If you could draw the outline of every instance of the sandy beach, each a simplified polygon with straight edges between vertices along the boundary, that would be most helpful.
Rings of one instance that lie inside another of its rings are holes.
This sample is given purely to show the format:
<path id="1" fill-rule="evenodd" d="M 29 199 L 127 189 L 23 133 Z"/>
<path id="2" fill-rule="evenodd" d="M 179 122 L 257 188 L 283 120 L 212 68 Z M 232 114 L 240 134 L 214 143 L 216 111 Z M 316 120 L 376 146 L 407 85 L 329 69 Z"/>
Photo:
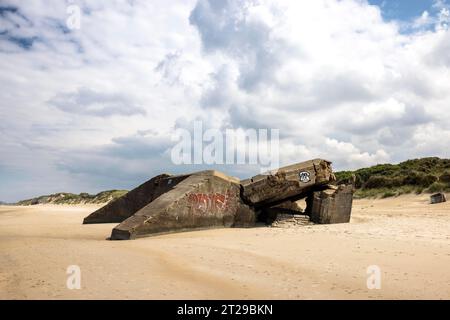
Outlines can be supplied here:
<path id="1" fill-rule="evenodd" d="M 82 225 L 82 219 L 98 207 L 92 206 L 70 206 L 42 205 L 26 207 L 0 206 L 0 299 L 450 299 L 450 203 L 428 205 L 428 195 L 409 195 L 383 200 L 355 200 L 351 223 L 336 225 L 317 225 L 289 228 L 215 229 L 157 236 L 128 241 L 110 241 L 106 240 L 115 224 Z M 67 276 L 66 271 L 69 265 L 78 265 L 81 271 L 81 290 L 71 290 L 66 287 Z M 381 289 L 369 290 L 367 286 L 367 268 L 373 265 L 379 266 L 381 273 Z"/>

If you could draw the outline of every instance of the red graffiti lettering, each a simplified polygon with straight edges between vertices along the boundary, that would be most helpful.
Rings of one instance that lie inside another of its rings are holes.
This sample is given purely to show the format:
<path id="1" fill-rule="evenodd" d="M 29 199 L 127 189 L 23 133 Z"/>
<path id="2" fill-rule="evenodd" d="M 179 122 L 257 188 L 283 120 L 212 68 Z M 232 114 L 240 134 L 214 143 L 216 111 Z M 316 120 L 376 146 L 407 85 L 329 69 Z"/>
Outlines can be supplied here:
<path id="1" fill-rule="evenodd" d="M 193 204 L 191 208 L 195 211 L 199 211 L 203 213 L 207 213 L 209 212 L 213 213 L 225 211 L 230 208 L 231 200 L 233 199 L 232 194 L 229 190 L 226 194 L 216 193 L 212 193 L 208 194 L 204 193 L 196 193 L 190 194 L 188 198 L 190 203 Z"/>

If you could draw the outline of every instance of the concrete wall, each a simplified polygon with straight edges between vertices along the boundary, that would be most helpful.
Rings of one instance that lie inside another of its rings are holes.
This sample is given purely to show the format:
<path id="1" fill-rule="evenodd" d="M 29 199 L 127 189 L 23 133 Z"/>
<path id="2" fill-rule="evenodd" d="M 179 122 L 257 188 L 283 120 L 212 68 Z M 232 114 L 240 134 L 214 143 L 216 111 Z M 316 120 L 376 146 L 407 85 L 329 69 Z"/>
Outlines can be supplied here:
<path id="1" fill-rule="evenodd" d="M 94 212 L 84 219 L 83 224 L 121 222 L 128 218 L 147 205 L 162 194 L 172 189 L 180 182 L 190 176 L 188 175 L 173 176 L 166 174 L 162 174 L 153 178 L 119 198 Z"/>
<path id="2" fill-rule="evenodd" d="M 159 197 L 113 229 L 110 239 L 132 239 L 138 237 L 170 232 L 219 227 L 246 226 L 253 226 L 255 222 L 255 213 L 240 200 L 240 187 L 238 183 L 215 171 L 204 171 L 190 176 L 176 185 L 173 189 Z"/>
<path id="3" fill-rule="evenodd" d="M 314 192 L 312 197 L 310 198 L 309 205 L 312 205 L 309 213 L 312 222 L 320 224 L 348 223 L 350 221 L 353 198 L 353 186 L 349 185 L 349 186 L 342 185 L 335 188 Z"/>

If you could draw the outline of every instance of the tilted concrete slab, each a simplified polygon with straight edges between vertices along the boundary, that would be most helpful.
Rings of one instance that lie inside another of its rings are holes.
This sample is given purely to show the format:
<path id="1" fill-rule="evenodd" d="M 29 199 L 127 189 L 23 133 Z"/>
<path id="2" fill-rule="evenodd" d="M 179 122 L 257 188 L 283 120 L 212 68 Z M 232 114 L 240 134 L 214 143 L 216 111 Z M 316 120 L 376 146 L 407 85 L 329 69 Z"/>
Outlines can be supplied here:
<path id="1" fill-rule="evenodd" d="M 316 187 L 335 181 L 335 177 L 332 171 L 331 162 L 320 159 L 316 159 L 281 168 L 276 171 L 271 173 L 258 175 L 249 179 L 240 181 L 243 189 L 242 196 L 245 201 L 250 204 L 257 207 L 265 206 L 288 200 L 294 200 L 303 198 Z"/>
<path id="2" fill-rule="evenodd" d="M 161 195 L 171 190 L 180 182 L 189 177 L 189 175 L 172 176 L 168 174 L 162 174 L 153 178 L 119 198 L 94 212 L 84 219 L 83 224 L 121 222 L 128 218 L 147 205 Z"/>
<path id="3" fill-rule="evenodd" d="M 325 224 L 348 223 L 350 220 L 351 215 L 354 189 L 352 185 L 340 185 L 340 186 L 331 188 L 321 191 L 314 192 L 307 204 L 312 206 L 306 210 L 309 215 L 312 222 L 320 224 Z"/>
<path id="4" fill-rule="evenodd" d="M 254 225 L 256 219 L 254 211 L 241 201 L 239 180 L 234 179 L 216 171 L 204 171 L 190 175 L 169 191 L 161 195 L 114 228 L 111 235 L 111 239 L 116 240 L 129 239 L 156 234 L 179 231 L 219 227 L 225 227 L 240 226 L 245 227 Z"/>

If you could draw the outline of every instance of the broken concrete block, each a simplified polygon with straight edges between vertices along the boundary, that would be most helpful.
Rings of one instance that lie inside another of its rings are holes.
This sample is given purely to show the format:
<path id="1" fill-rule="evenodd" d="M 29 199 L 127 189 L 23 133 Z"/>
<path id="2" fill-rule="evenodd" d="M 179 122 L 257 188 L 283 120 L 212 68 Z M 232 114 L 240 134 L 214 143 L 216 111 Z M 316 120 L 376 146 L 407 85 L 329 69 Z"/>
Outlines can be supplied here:
<path id="1" fill-rule="evenodd" d="M 446 197 L 444 193 L 438 193 L 430 196 L 430 203 L 432 204 L 436 204 L 446 202 Z"/>
<path id="2" fill-rule="evenodd" d="M 173 176 L 166 174 L 161 174 L 151 179 L 119 198 L 94 212 L 84 219 L 83 224 L 102 223 L 108 223 L 121 222 L 128 218 L 145 206 L 161 195 L 170 190 L 180 182 L 190 176 L 188 175 Z"/>
<path id="3" fill-rule="evenodd" d="M 257 207 L 267 206 L 271 204 L 275 204 L 289 200 L 297 200 L 303 198 L 315 188 L 322 185 L 335 181 L 335 177 L 331 168 L 331 162 L 319 159 L 313 160 L 281 168 L 274 172 L 258 175 L 249 179 L 240 181 L 243 189 L 242 196 L 247 203 Z"/>
<path id="4" fill-rule="evenodd" d="M 156 234 L 178 231 L 201 229 L 217 227 L 248 226 L 253 226 L 255 222 L 255 212 L 241 201 L 239 180 L 234 179 L 215 171 L 203 171 L 189 176 L 169 191 L 161 195 L 114 228 L 111 235 L 111 239 L 129 239 Z"/>
<path id="5" fill-rule="evenodd" d="M 347 223 L 350 221 L 353 198 L 353 185 L 340 185 L 340 186 L 320 191 L 314 192 L 312 196 L 307 199 L 307 203 L 308 207 L 307 212 L 310 216 L 311 221 L 315 223 L 323 224 Z"/>

